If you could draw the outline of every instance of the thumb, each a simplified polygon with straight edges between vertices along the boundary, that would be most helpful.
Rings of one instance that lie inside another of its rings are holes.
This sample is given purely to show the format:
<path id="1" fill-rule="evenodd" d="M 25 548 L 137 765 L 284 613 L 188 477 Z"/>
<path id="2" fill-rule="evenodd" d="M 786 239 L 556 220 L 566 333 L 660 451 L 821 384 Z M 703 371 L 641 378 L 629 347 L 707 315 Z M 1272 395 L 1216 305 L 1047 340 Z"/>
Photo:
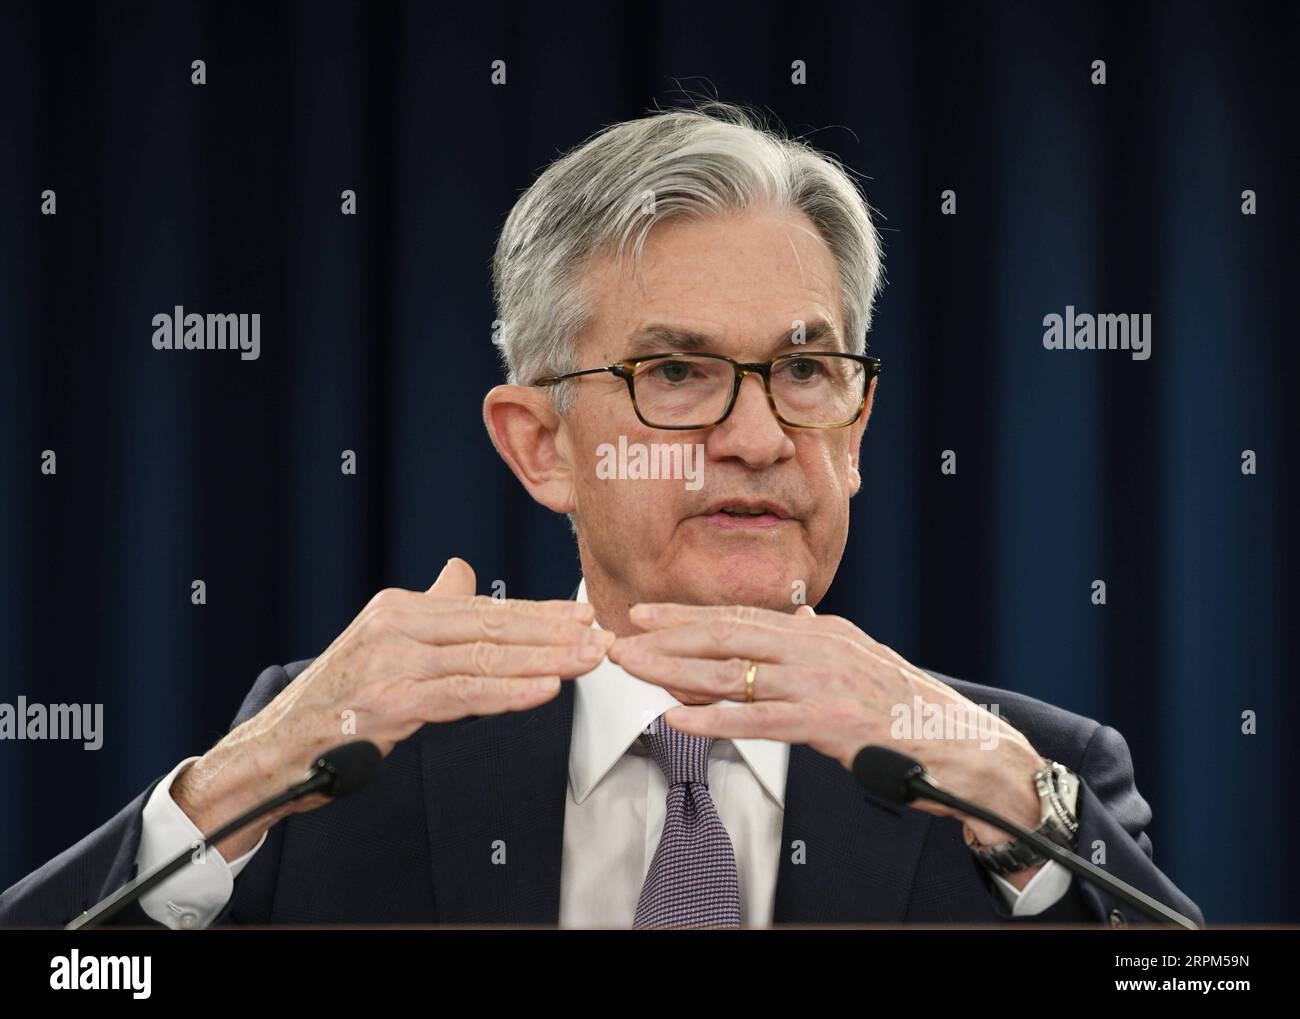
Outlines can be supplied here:
<path id="1" fill-rule="evenodd" d="M 800 605 L 795 614 L 805 616 L 815 616 L 815 613 L 811 605 L 805 604 Z"/>
<path id="2" fill-rule="evenodd" d="M 437 596 L 473 596 L 476 592 L 476 576 L 471 566 L 461 558 L 453 557 L 447 561 L 437 578 L 426 593 Z"/>

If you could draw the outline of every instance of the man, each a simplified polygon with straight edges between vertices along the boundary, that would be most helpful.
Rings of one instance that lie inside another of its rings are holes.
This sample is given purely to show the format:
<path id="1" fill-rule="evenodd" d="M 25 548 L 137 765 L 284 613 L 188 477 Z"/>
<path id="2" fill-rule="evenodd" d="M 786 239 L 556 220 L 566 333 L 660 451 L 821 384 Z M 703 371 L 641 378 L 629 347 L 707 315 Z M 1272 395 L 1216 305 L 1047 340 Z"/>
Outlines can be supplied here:
<path id="1" fill-rule="evenodd" d="M 845 620 L 815 614 L 841 560 L 880 363 L 862 352 L 881 275 L 880 245 L 865 200 L 840 166 L 807 146 L 763 130 L 734 108 L 717 104 L 614 125 L 553 164 L 517 202 L 499 238 L 493 274 L 509 382 L 486 395 L 483 418 L 497 451 L 536 501 L 571 519 L 583 575 L 575 601 L 499 602 L 478 596 L 471 566 L 453 558 L 426 592 L 381 591 L 318 659 L 265 670 L 246 699 L 231 732 L 204 755 L 181 762 L 101 828 L 2 895 L 0 923 L 59 924 L 295 780 L 322 751 L 354 737 L 372 740 L 386 757 L 379 779 L 357 795 L 328 804 L 320 795 L 282 809 L 160 885 L 118 921 L 194 928 L 215 923 L 420 922 L 709 927 L 804 922 L 1053 920 L 1127 923 L 1115 901 L 982 822 L 930 804 L 894 811 L 867 799 L 849 771 L 859 749 L 875 743 L 904 751 L 953 792 L 1102 860 L 1109 871 L 1200 922 L 1199 910 L 1152 865 L 1148 807 L 1135 788 L 1127 745 L 1115 730 L 1026 697 L 926 673 Z"/>

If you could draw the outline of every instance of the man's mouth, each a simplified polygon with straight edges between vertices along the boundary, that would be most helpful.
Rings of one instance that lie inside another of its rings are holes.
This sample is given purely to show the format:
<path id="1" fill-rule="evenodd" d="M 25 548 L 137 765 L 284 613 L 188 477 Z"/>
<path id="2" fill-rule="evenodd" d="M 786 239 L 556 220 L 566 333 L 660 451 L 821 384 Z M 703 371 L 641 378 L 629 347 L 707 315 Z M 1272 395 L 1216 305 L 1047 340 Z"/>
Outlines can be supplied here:
<path id="1" fill-rule="evenodd" d="M 725 501 L 716 503 L 700 516 L 708 523 L 726 529 L 755 529 L 774 528 L 790 522 L 789 514 L 781 506 L 767 502 L 739 501 Z"/>

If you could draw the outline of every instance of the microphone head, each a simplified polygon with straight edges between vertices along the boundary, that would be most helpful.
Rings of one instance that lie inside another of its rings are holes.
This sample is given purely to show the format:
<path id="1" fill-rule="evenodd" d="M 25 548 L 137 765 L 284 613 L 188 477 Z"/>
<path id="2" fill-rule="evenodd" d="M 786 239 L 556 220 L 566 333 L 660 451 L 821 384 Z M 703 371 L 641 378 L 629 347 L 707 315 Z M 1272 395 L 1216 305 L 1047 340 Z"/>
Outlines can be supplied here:
<path id="1" fill-rule="evenodd" d="M 383 757 L 375 744 L 365 740 L 358 740 L 334 748 L 322 755 L 311 770 L 316 773 L 325 773 L 330 781 L 318 790 L 325 795 L 337 798 L 358 791 L 372 782 L 378 774 Z"/>
<path id="2" fill-rule="evenodd" d="M 890 804 L 905 804 L 916 798 L 916 793 L 912 786 L 912 780 L 925 775 L 924 767 L 917 761 L 897 751 L 881 746 L 868 745 L 862 748 L 855 757 L 852 770 L 855 777 L 870 795 Z"/>

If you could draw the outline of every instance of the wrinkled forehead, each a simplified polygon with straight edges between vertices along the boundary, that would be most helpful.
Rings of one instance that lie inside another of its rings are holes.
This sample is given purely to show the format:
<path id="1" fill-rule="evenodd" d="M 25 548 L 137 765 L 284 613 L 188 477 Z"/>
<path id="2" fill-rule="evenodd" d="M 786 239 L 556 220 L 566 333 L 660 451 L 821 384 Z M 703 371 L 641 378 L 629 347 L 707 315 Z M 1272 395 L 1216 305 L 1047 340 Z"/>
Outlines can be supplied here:
<path id="1" fill-rule="evenodd" d="M 607 257 L 594 262 L 583 281 L 591 318 L 579 338 L 582 363 L 597 359 L 613 360 L 669 350 L 695 350 L 751 359 L 771 357 L 785 347 L 807 344 L 822 349 L 847 349 L 843 333 L 841 280 L 832 252 L 810 221 L 799 212 L 762 212 L 722 217 L 671 220 L 658 225 L 648 235 L 639 261 Z"/>

